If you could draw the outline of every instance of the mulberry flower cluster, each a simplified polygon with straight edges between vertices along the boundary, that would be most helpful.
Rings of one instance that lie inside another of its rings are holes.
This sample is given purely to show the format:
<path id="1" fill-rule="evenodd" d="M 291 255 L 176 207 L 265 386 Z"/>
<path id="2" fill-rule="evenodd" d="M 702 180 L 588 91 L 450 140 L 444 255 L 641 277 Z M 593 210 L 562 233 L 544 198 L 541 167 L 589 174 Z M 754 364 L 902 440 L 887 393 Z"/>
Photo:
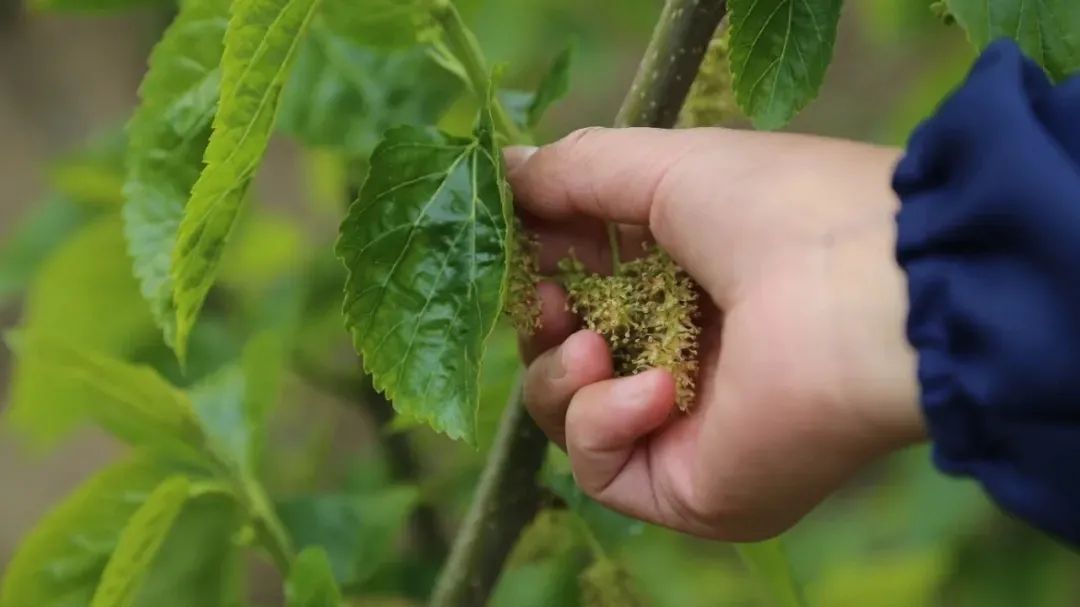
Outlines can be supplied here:
<path id="1" fill-rule="evenodd" d="M 581 316 L 586 326 L 602 335 L 611 347 L 616 376 L 628 376 L 652 368 L 668 369 L 676 381 L 678 407 L 685 412 L 693 405 L 698 367 L 698 339 L 700 330 L 695 321 L 698 312 L 697 291 L 691 278 L 661 249 L 654 247 L 642 257 L 620 264 L 613 275 L 607 276 L 589 273 L 579 261 L 572 257 L 561 263 L 561 276 L 569 294 L 569 305 L 574 312 Z"/>

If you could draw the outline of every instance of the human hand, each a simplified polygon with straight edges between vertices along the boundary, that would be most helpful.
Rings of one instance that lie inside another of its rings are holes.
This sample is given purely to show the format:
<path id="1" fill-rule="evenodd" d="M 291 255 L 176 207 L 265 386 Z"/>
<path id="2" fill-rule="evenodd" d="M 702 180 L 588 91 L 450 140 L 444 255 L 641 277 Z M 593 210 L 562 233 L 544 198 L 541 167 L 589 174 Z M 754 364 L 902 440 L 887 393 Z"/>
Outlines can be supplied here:
<path id="1" fill-rule="evenodd" d="M 676 412 L 674 380 L 665 370 L 652 370 L 632 377 L 614 378 L 609 349 L 600 335 L 583 329 L 566 307 L 566 293 L 555 283 L 540 284 L 543 328 L 522 345 L 526 361 L 525 400 L 529 411 L 550 439 L 567 450 L 578 485 L 597 501 L 625 514 L 696 535 L 732 541 L 757 541 L 784 531 L 871 459 L 925 437 L 918 402 L 915 355 L 904 335 L 907 300 L 905 277 L 894 259 L 896 197 L 889 186 L 898 150 L 800 135 L 724 130 L 585 129 L 538 150 L 507 149 L 509 179 L 527 228 L 540 239 L 541 270 L 550 274 L 570 250 L 595 272 L 611 269 L 604 222 L 620 223 L 623 253 L 640 249 L 641 241 L 654 238 L 704 289 L 698 402 L 688 415 Z"/>

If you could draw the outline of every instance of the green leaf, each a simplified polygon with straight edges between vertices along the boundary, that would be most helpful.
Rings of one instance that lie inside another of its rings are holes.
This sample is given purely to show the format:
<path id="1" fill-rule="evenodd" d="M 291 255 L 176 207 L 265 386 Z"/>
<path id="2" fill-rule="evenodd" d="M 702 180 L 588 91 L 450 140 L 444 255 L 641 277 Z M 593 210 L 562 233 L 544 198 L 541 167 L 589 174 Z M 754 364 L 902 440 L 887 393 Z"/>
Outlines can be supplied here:
<path id="1" fill-rule="evenodd" d="M 224 367 L 192 388 L 190 392 L 192 402 L 209 447 L 217 456 L 241 474 L 254 477 L 259 459 L 262 438 L 265 433 L 266 418 L 276 403 L 283 373 L 283 354 L 280 340 L 272 334 L 264 333 L 254 337 L 244 349 L 242 360 Z"/>
<path id="2" fill-rule="evenodd" d="M 389 131 L 372 156 L 370 176 L 342 225 L 337 251 L 349 272 L 344 309 L 348 328 L 377 389 L 387 394 L 398 411 L 421 420 L 452 437 L 475 443 L 479 371 L 485 343 L 501 311 L 506 275 L 505 242 L 509 209 L 500 151 L 495 143 L 490 108 L 483 110 L 473 139 L 451 137 L 431 129 L 404 127 Z"/>
<path id="3" fill-rule="evenodd" d="M 323 13 L 326 17 L 328 23 L 335 32 L 365 46 L 371 46 L 389 48 L 411 46 L 416 43 L 424 14 L 420 3 L 415 0 L 324 0 Z"/>
<path id="4" fill-rule="evenodd" d="M 245 514 L 236 500 L 230 495 L 214 493 L 194 496 L 187 502 L 160 549 L 137 594 L 134 604 L 138 607 L 231 607 L 239 604 L 242 587 L 239 547 L 234 539 L 245 520 Z M 193 495 L 197 486 L 193 484 Z"/>
<path id="5" fill-rule="evenodd" d="M 1073 0 L 946 0 L 949 11 L 966 31 L 971 42 L 980 50 L 998 38 L 1007 37 L 1016 41 L 1028 55 L 1043 65 L 1055 80 L 1061 80 L 1080 69 L 1080 4 Z"/>
<path id="6" fill-rule="evenodd" d="M 239 470 L 250 471 L 252 463 L 250 456 L 251 429 L 246 418 L 243 405 L 245 399 L 246 383 L 243 371 L 238 365 L 228 365 L 207 377 L 191 388 L 190 395 L 194 410 L 205 432 L 208 446 L 222 461 L 227 462 Z"/>
<path id="7" fill-rule="evenodd" d="M 130 607 L 136 592 L 189 496 L 190 482 L 184 476 L 175 476 L 161 483 L 132 516 L 118 538 L 117 544 L 104 570 L 89 607 Z"/>
<path id="8" fill-rule="evenodd" d="M 589 552 L 580 523 L 572 512 L 564 510 L 542 510 L 522 532 L 500 576 L 490 601 L 491 607 L 544 607 L 548 606 L 573 607 L 580 604 L 579 577 L 589 560 Z"/>
<path id="9" fill-rule="evenodd" d="M 436 64 L 421 47 L 394 50 L 372 49 L 336 32 L 330 24 L 333 19 L 316 19 L 296 61 L 291 79 L 283 94 L 280 124 L 281 130 L 311 145 L 341 148 L 352 156 L 363 157 L 369 155 L 382 133 L 392 127 L 404 124 L 426 125 L 435 123 L 462 90 L 460 81 Z"/>
<path id="10" fill-rule="evenodd" d="M 477 420 L 477 446 L 485 452 L 492 444 L 500 421 L 511 393 L 516 387 L 522 366 L 518 345 L 517 332 L 507 323 L 500 323 L 485 344 L 485 352 L 480 377 L 480 404 Z"/>
<path id="11" fill-rule="evenodd" d="M 334 577 L 342 587 L 354 587 L 370 578 L 383 563 L 391 556 L 395 541 L 418 500 L 417 490 L 410 487 L 399 487 L 368 494 L 350 495 L 346 494 L 324 495 L 294 498 L 278 504 L 277 511 L 283 523 L 298 547 L 320 547 L 328 555 Z"/>
<path id="12" fill-rule="evenodd" d="M 831 60 L 842 0 L 731 0 L 728 4 L 730 15 L 730 57 L 737 103 L 758 129 L 775 129 L 784 125 L 816 96 Z"/>
<path id="13" fill-rule="evenodd" d="M 626 571 L 617 563 L 605 557 L 596 559 L 582 574 L 580 580 L 581 584 L 582 602 L 583 607 L 637 607 L 645 604 L 643 599 L 633 585 L 632 581 Z"/>
<path id="14" fill-rule="evenodd" d="M 40 521 L 22 542 L 6 569 L 0 588 L 0 607 L 81 607 L 88 604 L 103 570 L 116 545 L 121 529 L 150 493 L 168 474 L 159 463 L 145 457 L 137 457 L 104 469 L 65 499 Z"/>
<path id="15" fill-rule="evenodd" d="M 150 55 L 148 71 L 139 89 L 141 102 L 128 125 L 128 170 L 124 186 L 125 205 L 123 211 L 126 236 L 135 274 L 168 345 L 175 343 L 175 311 L 172 297 L 171 262 L 184 207 L 202 169 L 202 162 L 218 100 L 224 34 L 228 20 L 229 0 L 189 0 L 181 4 L 180 11 Z"/>
<path id="16" fill-rule="evenodd" d="M 584 521 L 593 536 L 607 549 L 616 550 L 626 543 L 628 539 L 641 535 L 645 528 L 644 523 L 608 509 L 586 495 L 582 491 L 574 480 L 566 454 L 555 448 L 551 448 L 541 473 L 541 479 L 543 484 L 565 502 L 568 508 Z"/>
<path id="17" fill-rule="evenodd" d="M 70 346 L 114 357 L 124 357 L 155 334 L 154 323 L 131 272 L 118 215 L 110 215 L 86 226 L 52 254 L 40 269 L 26 296 L 21 332 L 28 337 L 61 335 Z M 16 429 L 38 446 L 50 445 L 84 417 L 87 409 L 94 407 L 78 384 L 55 381 L 53 368 L 43 360 L 18 361 L 13 370 L 10 405 L 5 414 Z"/>
<path id="18" fill-rule="evenodd" d="M 293 564 L 286 583 L 286 607 L 339 607 L 341 603 L 341 595 L 334 580 L 326 553 L 319 547 L 310 547 L 300 553 Z"/>
<path id="19" fill-rule="evenodd" d="M 531 129 L 536 127 L 549 107 L 566 96 L 570 87 L 570 75 L 574 52 L 574 46 L 570 45 L 559 54 L 553 62 L 537 89 L 536 93 L 528 109 L 528 115 L 527 126 Z"/>
<path id="20" fill-rule="evenodd" d="M 173 299 L 176 306 L 176 336 L 174 347 L 179 359 L 184 360 L 187 340 L 203 302 L 213 282 L 224 246 L 235 223 L 248 189 L 268 144 L 283 87 L 291 64 L 318 4 L 318 0 L 238 0 L 232 4 L 232 15 L 227 28 L 221 68 L 221 85 L 219 105 L 204 158 L 206 166 L 194 186 L 182 219 L 172 259 Z"/>
<path id="21" fill-rule="evenodd" d="M 30 5 L 33 10 L 40 11 L 47 11 L 91 13 L 118 11 L 145 6 L 164 5 L 167 0 L 30 0 Z"/>
<path id="22" fill-rule="evenodd" d="M 500 576 L 490 601 L 490 607 L 577 607 L 581 605 L 578 588 L 578 580 L 585 558 L 580 554 L 565 554 L 543 560 L 524 564 L 505 570 Z"/>
<path id="23" fill-rule="evenodd" d="M 946 543 L 919 550 L 892 552 L 878 550 L 869 555 L 862 555 L 837 563 L 807 587 L 813 605 L 861 605 L 872 604 L 876 607 L 907 607 L 915 605 L 933 605 L 939 597 L 940 589 L 954 571 L 950 551 Z"/>
<path id="24" fill-rule="evenodd" d="M 85 412 L 113 434 L 130 444 L 169 453 L 188 459 L 199 460 L 203 440 L 201 431 L 188 396 L 164 380 L 151 368 L 132 364 L 90 351 L 74 347 L 57 338 L 41 333 L 17 333 L 9 341 L 21 360 L 30 361 L 41 371 L 41 380 L 70 387 L 71 391 L 81 395 L 79 406 L 85 408 Z"/>
<path id="25" fill-rule="evenodd" d="M 49 255 L 92 217 L 92 211 L 61 196 L 54 196 L 35 207 L 11 229 L 0 249 L 0 304 L 8 297 L 17 296 L 26 288 Z"/>
<path id="26" fill-rule="evenodd" d="M 737 544 L 736 549 L 740 557 L 770 595 L 774 603 L 780 607 L 806 607 L 800 587 L 794 576 L 788 557 L 781 540 L 774 539 L 754 544 Z"/>
<path id="27" fill-rule="evenodd" d="M 72 152 L 64 155 L 52 163 L 49 172 L 51 185 L 60 193 L 70 199 L 86 205 L 111 209 L 120 206 L 123 201 L 122 189 L 124 177 L 124 162 L 127 145 L 127 140 L 122 131 L 117 130 L 101 136 L 95 137 Z"/>
<path id="28" fill-rule="evenodd" d="M 523 129 L 529 129 L 529 115 L 530 109 L 536 98 L 535 92 L 513 89 L 502 89 L 497 92 L 497 98 L 504 109 L 509 119 Z"/>

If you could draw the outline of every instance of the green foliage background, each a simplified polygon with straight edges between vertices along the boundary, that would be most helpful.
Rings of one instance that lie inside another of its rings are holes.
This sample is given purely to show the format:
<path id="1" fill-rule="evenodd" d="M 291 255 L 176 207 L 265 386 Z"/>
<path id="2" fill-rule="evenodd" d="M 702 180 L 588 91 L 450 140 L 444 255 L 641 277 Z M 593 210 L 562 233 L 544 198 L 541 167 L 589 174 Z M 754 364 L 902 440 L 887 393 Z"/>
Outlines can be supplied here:
<path id="1" fill-rule="evenodd" d="M 0 607 L 241 606 L 420 605 L 431 590 L 448 536 L 465 508 L 517 367 L 513 336 L 501 325 L 494 329 L 478 384 L 479 416 L 467 425 L 477 449 L 419 429 L 416 414 L 396 416 L 364 377 L 343 327 L 340 303 L 347 272 L 331 254 L 336 233 L 384 130 L 400 123 L 435 123 L 453 135 L 469 136 L 477 107 L 462 83 L 403 41 L 400 3 L 370 0 L 383 8 L 358 19 L 345 0 L 326 0 L 317 14 L 311 1 L 239 0 L 239 9 L 286 41 L 301 27 L 309 32 L 297 47 L 237 38 L 230 47 L 241 54 L 218 65 L 230 4 L 221 0 L 187 0 L 160 53 L 150 60 L 172 76 L 143 83 L 141 112 L 169 115 L 167 123 L 135 116 L 126 134 L 117 124 L 94 125 L 95 136 L 50 163 L 46 196 L 26 203 L 23 219 L 6 227 L 0 250 L 0 304 L 8 311 L 9 347 L 16 352 L 3 418 L 4 439 L 38 455 L 95 423 L 124 445 L 115 460 L 42 517 L 17 554 L 1 566 Z M 921 449 L 897 455 L 868 471 L 785 537 L 786 556 L 773 545 L 743 550 L 749 569 L 732 547 L 680 536 L 608 513 L 573 490 L 564 459 L 552 452 L 542 476 L 564 507 L 545 511 L 520 540 L 492 598 L 495 607 L 623 605 L 693 606 L 799 604 L 785 584 L 793 578 L 810 606 L 1068 606 L 1080 602 L 1076 555 L 997 513 L 975 485 L 938 476 Z M 818 76 L 800 70 L 789 55 L 771 65 L 784 38 L 730 57 L 752 80 L 735 80 L 735 93 L 758 127 L 778 127 L 806 105 L 791 128 L 898 144 L 964 74 L 974 54 L 959 30 L 935 18 L 924 1 L 875 0 L 849 4 L 841 16 L 836 58 L 818 98 L 816 84 L 833 49 L 830 35 L 804 47 Z M 608 10 L 572 0 L 465 0 L 458 4 L 493 62 L 510 64 L 501 96 L 512 118 L 534 125 L 538 106 L 525 103 L 568 41 L 576 40 L 571 92 L 536 129 L 544 142 L 575 127 L 607 122 L 625 89 L 659 7 L 652 0 L 627 0 Z M 733 1 L 735 39 L 787 8 L 792 29 L 832 28 L 811 10 L 839 2 Z M 41 11 L 140 10 L 147 39 L 178 9 L 169 2 L 150 0 L 39 0 Z M 970 30 L 977 46 L 1004 32 L 1031 46 L 1032 36 L 1009 11 L 979 12 L 984 3 L 946 2 L 960 24 L 987 24 Z M 259 204 L 282 180 L 253 171 L 272 137 L 291 152 L 282 164 L 301 184 L 279 208 Z M 1075 47 L 1058 45 L 1039 50 L 1051 73 L 1061 76 L 1078 65 Z M 1038 3 L 1046 18 L 1077 23 L 1076 10 L 1066 0 Z M 214 109 L 224 86 L 237 87 L 236 105 Z M 176 244 L 196 254 L 183 264 L 169 264 Z M 260 102 L 268 98 L 281 105 L 276 127 Z M 179 170 L 206 153 L 207 171 Z M 205 238 L 233 230 L 224 250 Z M 0 481 L 0 505 L 19 492 Z M 185 203 L 206 211 L 181 222 Z M 182 368 L 169 349 L 187 343 Z M 121 208 L 125 195 L 148 203 Z M 400 457 L 402 447 L 414 455 L 411 469 Z M 292 63 L 288 77 L 272 67 Z M 263 60 L 268 70 L 242 69 Z M 266 19 L 272 8 L 287 18 Z"/>

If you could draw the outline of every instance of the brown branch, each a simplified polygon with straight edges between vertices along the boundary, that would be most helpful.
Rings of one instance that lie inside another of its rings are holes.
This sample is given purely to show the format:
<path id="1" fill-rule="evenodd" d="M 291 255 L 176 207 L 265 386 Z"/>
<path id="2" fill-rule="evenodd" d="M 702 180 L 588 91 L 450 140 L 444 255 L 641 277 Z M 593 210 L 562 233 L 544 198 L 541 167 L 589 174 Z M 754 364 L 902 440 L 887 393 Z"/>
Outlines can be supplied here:
<path id="1" fill-rule="evenodd" d="M 658 21 L 636 76 L 616 118 L 615 125 L 619 127 L 644 126 L 662 128 L 673 128 L 710 42 L 726 12 L 726 2 L 722 0 L 668 0 Z"/>
<path id="2" fill-rule="evenodd" d="M 515 390 L 504 414 L 499 431 L 471 505 L 453 546 L 449 559 L 439 577 L 430 607 L 481 607 L 485 605 L 509 554 L 521 532 L 538 511 L 546 493 L 538 486 L 536 478 L 544 459 L 547 440 L 524 411 L 519 390 Z M 726 12 L 724 0 L 667 0 L 633 84 L 615 121 L 616 126 L 646 126 L 668 128 L 674 126 L 709 43 Z"/>
<path id="3" fill-rule="evenodd" d="M 517 388 L 507 406 L 474 497 L 454 543 L 453 549 L 438 581 L 430 603 L 430 607 L 481 607 L 485 604 L 509 554 L 521 532 L 538 511 L 545 493 L 535 480 L 546 453 L 547 439 L 527 414 L 521 402 L 521 390 Z"/>

